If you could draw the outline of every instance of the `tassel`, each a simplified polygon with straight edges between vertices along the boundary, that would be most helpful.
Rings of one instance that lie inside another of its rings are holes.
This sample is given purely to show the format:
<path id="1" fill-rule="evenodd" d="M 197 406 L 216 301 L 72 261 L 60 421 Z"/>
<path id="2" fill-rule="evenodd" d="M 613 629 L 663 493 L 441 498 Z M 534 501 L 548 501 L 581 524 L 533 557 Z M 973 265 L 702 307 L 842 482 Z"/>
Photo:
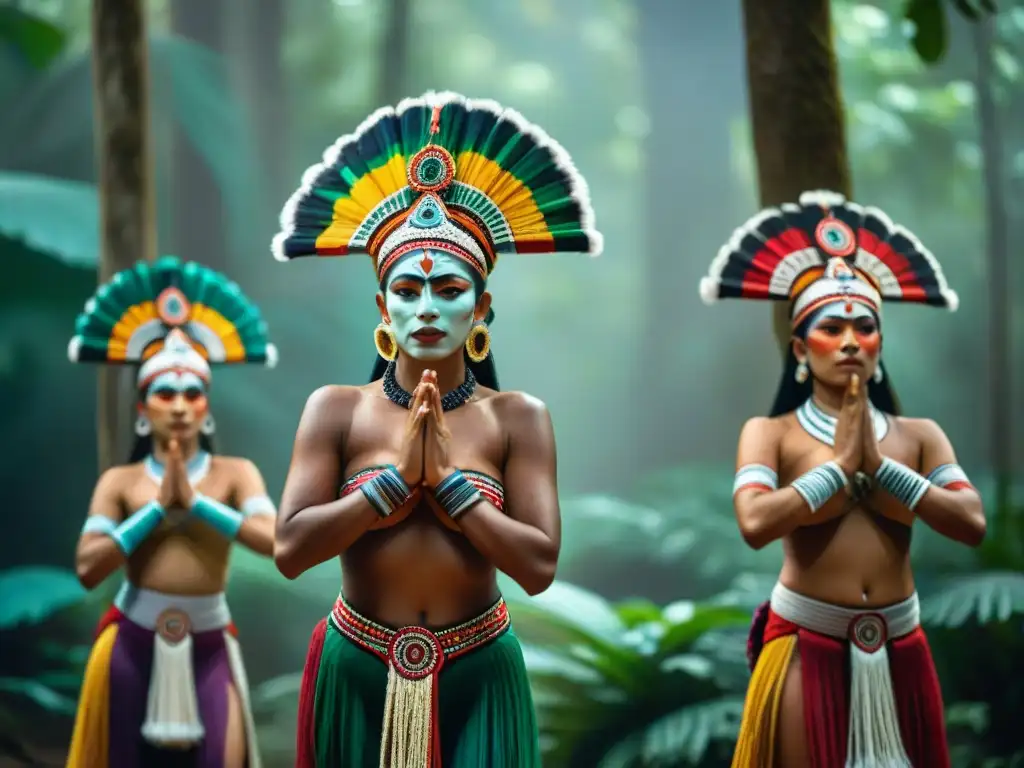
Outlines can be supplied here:
<path id="1" fill-rule="evenodd" d="M 403 678 L 392 665 L 389 670 L 381 750 L 380 768 L 431 768 L 432 747 L 434 680 L 433 675 L 417 680 Z"/>
<path id="2" fill-rule="evenodd" d="M 205 731 L 200 718 L 192 662 L 192 636 L 186 633 L 178 642 L 170 642 L 158 632 L 154 636 L 155 644 L 146 718 L 141 731 L 144 738 L 157 746 L 174 747 L 187 747 L 197 743 L 203 738 Z"/>
<path id="3" fill-rule="evenodd" d="M 912 768 L 902 743 L 886 648 L 883 643 L 875 652 L 866 652 L 855 642 L 850 643 L 851 677 L 849 731 L 846 768 Z"/>
<path id="4" fill-rule="evenodd" d="M 389 668 L 380 754 L 379 768 L 440 768 L 440 746 L 438 734 L 437 678 L 444 662 L 443 650 L 438 638 L 426 629 L 415 627 L 408 627 L 396 633 L 388 646 Z"/>

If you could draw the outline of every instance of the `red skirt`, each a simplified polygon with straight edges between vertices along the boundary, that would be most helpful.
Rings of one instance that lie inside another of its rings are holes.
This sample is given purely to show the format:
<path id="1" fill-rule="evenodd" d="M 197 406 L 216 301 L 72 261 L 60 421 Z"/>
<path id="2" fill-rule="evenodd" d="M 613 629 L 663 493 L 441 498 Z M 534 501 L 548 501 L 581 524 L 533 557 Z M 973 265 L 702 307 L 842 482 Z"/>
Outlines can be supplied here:
<path id="1" fill-rule="evenodd" d="M 804 629 L 769 610 L 765 621 L 756 622 L 752 631 L 761 637 L 751 637 L 750 649 L 759 656 L 774 642 L 795 636 L 801 665 L 806 734 L 811 761 L 809 768 L 842 768 L 846 765 L 850 714 L 850 643 Z M 914 768 L 950 768 L 941 691 L 927 640 L 922 628 L 918 627 L 906 635 L 890 640 L 887 645 L 890 673 L 903 746 Z M 779 696 L 755 696 L 755 687 L 765 691 L 769 686 L 780 691 L 787 665 L 777 665 L 769 674 L 781 677 L 775 681 L 764 680 L 765 669 L 756 669 L 752 680 L 740 734 L 734 768 L 769 768 L 774 760 L 771 749 L 759 749 L 750 745 L 762 738 L 766 723 L 777 723 L 777 712 L 766 711 L 772 706 L 778 706 Z M 775 743 L 772 734 L 764 743 Z"/>

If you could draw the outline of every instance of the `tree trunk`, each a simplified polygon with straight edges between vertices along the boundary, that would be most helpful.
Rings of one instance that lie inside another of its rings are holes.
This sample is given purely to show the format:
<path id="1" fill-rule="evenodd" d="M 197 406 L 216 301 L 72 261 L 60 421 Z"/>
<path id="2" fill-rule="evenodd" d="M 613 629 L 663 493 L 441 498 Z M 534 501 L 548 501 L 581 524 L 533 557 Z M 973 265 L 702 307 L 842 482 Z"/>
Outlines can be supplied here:
<path id="1" fill-rule="evenodd" d="M 171 242 L 180 258 L 198 261 L 221 272 L 226 269 L 228 248 L 225 233 L 225 206 L 222 198 L 223 192 L 208 166 L 194 146 L 189 142 L 180 126 L 173 128 L 173 159 L 171 173 L 173 225 Z M 178 34 L 219 54 L 223 52 L 224 18 L 223 2 L 210 2 L 206 0 L 173 0 L 170 4 L 172 28 Z M 258 10 L 254 8 L 250 12 L 258 15 Z"/>
<path id="2" fill-rule="evenodd" d="M 1010 515 L 1009 503 L 1012 448 L 1013 403 L 1011 398 L 1012 370 L 1010 360 L 1010 326 L 1007 211 L 1002 140 L 999 128 L 999 116 L 993 92 L 993 18 L 987 15 L 973 25 L 977 68 L 975 82 L 980 143 L 983 161 L 983 182 L 986 195 L 986 226 L 989 297 L 989 357 L 990 461 L 995 473 L 996 488 L 995 533 L 1011 534 L 1005 527 Z M 1007 540 L 1016 538 L 1008 535 Z"/>
<path id="3" fill-rule="evenodd" d="M 384 105 L 394 105 L 406 95 L 404 92 L 408 62 L 411 0 L 389 0 L 387 14 L 387 23 L 380 48 L 378 91 L 378 101 Z"/>
<path id="4" fill-rule="evenodd" d="M 828 189 L 851 196 L 851 178 L 846 148 L 844 107 L 838 84 L 836 55 L 833 46 L 829 0 L 743 0 L 744 27 L 747 41 L 747 69 L 751 120 L 761 203 L 764 207 L 795 201 L 801 192 L 814 189 Z M 774 329 L 784 354 L 790 339 L 788 306 L 780 301 L 774 307 Z"/>
<path id="5" fill-rule="evenodd" d="M 99 281 L 106 282 L 117 272 L 130 267 L 139 259 L 154 259 L 156 252 L 154 182 L 149 130 L 148 65 L 145 7 L 143 0 L 92 0 L 92 51 L 94 82 L 95 116 L 102 244 L 99 267 Z M 98 420 L 98 453 L 101 470 L 123 460 L 127 454 L 131 420 L 127 403 L 133 403 L 133 384 L 130 370 L 114 366 L 102 366 L 99 373 Z"/>

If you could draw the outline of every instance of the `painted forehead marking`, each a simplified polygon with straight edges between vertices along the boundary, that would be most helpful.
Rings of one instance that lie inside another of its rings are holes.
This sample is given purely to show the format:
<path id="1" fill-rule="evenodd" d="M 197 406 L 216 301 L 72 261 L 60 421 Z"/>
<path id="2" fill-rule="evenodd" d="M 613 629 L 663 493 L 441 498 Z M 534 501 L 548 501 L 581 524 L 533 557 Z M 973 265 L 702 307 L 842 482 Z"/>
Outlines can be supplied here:
<path id="1" fill-rule="evenodd" d="M 431 249 L 414 251 L 403 257 L 395 267 L 389 283 L 393 283 L 397 280 L 410 278 L 420 282 L 425 282 L 430 279 L 435 280 L 446 277 L 458 277 L 472 282 L 473 278 L 469 266 L 459 259 L 441 251 Z"/>
<path id="2" fill-rule="evenodd" d="M 812 329 L 827 319 L 854 320 L 864 318 L 878 320 L 871 309 L 862 304 L 854 302 L 847 302 L 840 300 L 827 305 L 821 309 L 810 325 Z"/>
<path id="3" fill-rule="evenodd" d="M 205 384 L 199 376 L 191 372 L 167 371 L 156 376 L 151 385 L 151 389 L 172 389 L 178 391 L 184 391 L 190 388 L 206 389 Z"/>

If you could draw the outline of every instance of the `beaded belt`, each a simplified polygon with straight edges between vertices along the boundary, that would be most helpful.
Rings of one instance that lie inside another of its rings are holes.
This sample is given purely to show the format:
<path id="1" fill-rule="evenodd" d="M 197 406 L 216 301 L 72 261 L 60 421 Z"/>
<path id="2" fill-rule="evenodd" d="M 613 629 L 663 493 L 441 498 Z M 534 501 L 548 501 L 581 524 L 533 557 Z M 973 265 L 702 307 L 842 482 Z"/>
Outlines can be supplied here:
<path id="1" fill-rule="evenodd" d="M 437 678 L 444 663 L 478 648 L 503 634 L 511 626 L 507 606 L 501 598 L 487 611 L 474 619 L 436 633 L 423 627 L 409 626 L 397 630 L 380 625 L 357 614 L 340 595 L 328 619 L 335 629 L 358 646 L 372 653 L 389 665 L 389 671 L 380 756 L 380 768 L 440 768 L 440 748 L 438 724 Z"/>

